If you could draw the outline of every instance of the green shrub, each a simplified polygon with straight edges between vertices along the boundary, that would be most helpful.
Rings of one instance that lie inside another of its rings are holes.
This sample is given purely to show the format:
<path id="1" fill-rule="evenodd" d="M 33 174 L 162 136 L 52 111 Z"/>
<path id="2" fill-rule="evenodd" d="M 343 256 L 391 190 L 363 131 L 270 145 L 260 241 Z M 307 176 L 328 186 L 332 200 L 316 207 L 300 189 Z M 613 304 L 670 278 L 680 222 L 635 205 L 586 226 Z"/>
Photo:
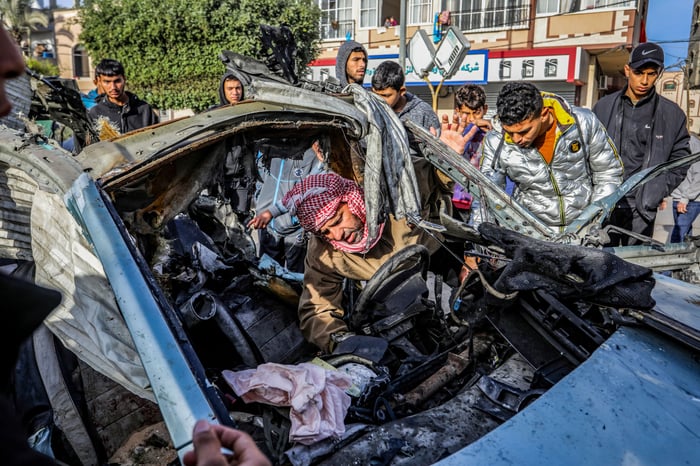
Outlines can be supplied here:
<path id="1" fill-rule="evenodd" d="M 58 66 L 46 60 L 41 60 L 33 58 L 26 58 L 26 66 L 31 70 L 41 75 L 48 76 L 58 76 L 60 73 Z"/>

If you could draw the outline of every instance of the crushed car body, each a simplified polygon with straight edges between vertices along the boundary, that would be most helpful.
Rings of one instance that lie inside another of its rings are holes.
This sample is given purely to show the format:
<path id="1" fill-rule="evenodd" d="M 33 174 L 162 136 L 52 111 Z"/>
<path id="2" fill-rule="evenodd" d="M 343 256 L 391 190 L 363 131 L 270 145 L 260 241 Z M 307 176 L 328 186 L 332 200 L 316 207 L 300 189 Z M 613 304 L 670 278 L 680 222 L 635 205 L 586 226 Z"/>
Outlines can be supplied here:
<path id="1" fill-rule="evenodd" d="M 5 171 L 6 212 L 23 212 L 16 240 L 2 245 L 3 257 L 35 261 L 38 283 L 61 290 L 66 298 L 46 324 L 68 348 L 101 373 L 158 404 L 176 450 L 191 449 L 191 428 L 200 417 L 247 430 L 271 459 L 277 464 L 403 464 L 538 463 L 543 459 L 566 464 L 619 464 L 625 460 L 659 464 L 672 455 L 676 462 L 693 462 L 698 446 L 700 369 L 696 354 L 700 346 L 700 287 L 662 276 L 590 245 L 609 203 L 594 206 L 584 222 L 564 233 L 550 231 L 436 138 L 409 125 L 415 145 L 411 148 L 400 122 L 387 106 L 356 86 L 339 95 L 265 76 L 262 63 L 249 74 L 235 62 L 250 63 L 232 53 L 228 62 L 244 79 L 248 100 L 87 146 L 77 157 L 26 134 L 3 128 L 0 161 Z M 371 235 L 388 212 L 419 223 L 419 193 L 411 162 L 411 149 L 458 182 L 468 181 L 500 226 L 487 223 L 478 231 L 445 215 L 441 227 L 456 241 L 473 241 L 487 250 L 486 266 L 456 287 L 427 271 L 427 254 L 421 247 L 409 248 L 385 264 L 354 298 L 347 320 L 366 342 L 325 356 L 305 342 L 297 325 L 296 308 L 301 278 L 257 257 L 253 241 L 232 201 L 241 177 L 255 183 L 254 157 L 297 157 L 315 140 L 323 140 L 330 169 L 364 184 Z M 289 368 L 308 363 L 346 375 L 352 381 L 343 432 L 314 442 L 290 441 L 290 409 L 259 402 L 245 403 L 227 381 L 227 374 L 274 364 Z M 674 435 L 673 449 L 648 442 L 668 432 Z M 571 453 L 600 449 L 599 457 Z M 683 255 L 695 254 L 694 244 L 685 244 Z"/>

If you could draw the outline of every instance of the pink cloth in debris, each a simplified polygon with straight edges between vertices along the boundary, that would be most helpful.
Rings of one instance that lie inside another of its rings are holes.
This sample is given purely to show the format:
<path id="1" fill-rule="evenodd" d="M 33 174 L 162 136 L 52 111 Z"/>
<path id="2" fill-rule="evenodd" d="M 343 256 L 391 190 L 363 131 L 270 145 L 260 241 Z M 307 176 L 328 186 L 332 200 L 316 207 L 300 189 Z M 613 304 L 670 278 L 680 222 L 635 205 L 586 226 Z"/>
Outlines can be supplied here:
<path id="1" fill-rule="evenodd" d="M 285 365 L 273 363 L 265 363 L 253 369 L 236 372 L 223 370 L 223 376 L 234 392 L 246 402 L 259 402 L 279 406 L 289 406 L 291 423 L 290 440 L 308 445 L 330 437 L 340 437 L 345 431 L 344 419 L 350 404 L 350 397 L 344 391 L 352 385 L 351 379 L 346 374 L 335 371 L 330 371 L 311 363 L 303 363 L 296 365 Z"/>

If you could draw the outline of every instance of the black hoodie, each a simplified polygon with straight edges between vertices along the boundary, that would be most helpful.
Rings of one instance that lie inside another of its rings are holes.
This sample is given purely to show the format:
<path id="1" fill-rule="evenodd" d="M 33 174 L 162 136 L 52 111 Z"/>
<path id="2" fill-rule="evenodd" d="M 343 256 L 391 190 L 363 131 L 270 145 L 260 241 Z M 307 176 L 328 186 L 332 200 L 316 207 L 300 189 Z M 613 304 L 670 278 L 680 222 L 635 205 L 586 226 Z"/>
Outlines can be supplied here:
<path id="1" fill-rule="evenodd" d="M 686 125 L 686 115 L 677 104 L 660 95 L 652 88 L 648 96 L 633 105 L 626 95 L 627 86 L 622 89 L 599 100 L 593 107 L 593 111 L 606 128 L 609 136 L 619 151 L 624 167 L 623 176 L 625 180 L 637 171 L 690 154 L 689 142 L 690 138 Z M 673 191 L 683 180 L 689 167 L 685 166 L 668 171 L 628 194 L 627 205 L 634 204 L 642 216 L 649 221 L 654 220 L 659 203 Z M 636 126 L 645 128 L 646 134 L 625 130 L 625 124 L 629 127 L 634 123 L 628 119 L 625 123 L 625 118 L 637 118 Z M 642 116 L 646 116 L 646 121 L 639 121 Z"/>
<path id="2" fill-rule="evenodd" d="M 130 92 L 126 91 L 128 98 L 128 102 L 122 106 L 110 102 L 108 98 L 104 98 L 100 101 L 88 111 L 89 115 L 93 121 L 97 122 L 100 117 L 106 117 L 110 122 L 112 126 L 122 134 L 138 129 L 158 123 L 159 121 L 158 115 L 154 112 L 150 105 Z"/>
<path id="3" fill-rule="evenodd" d="M 228 78 L 233 77 L 239 79 L 233 72 L 227 71 L 222 77 L 220 81 L 218 92 L 220 103 L 216 107 L 222 106 L 229 105 L 229 102 L 226 97 L 224 91 L 224 83 Z M 242 101 L 246 94 L 243 92 L 241 98 Z"/>

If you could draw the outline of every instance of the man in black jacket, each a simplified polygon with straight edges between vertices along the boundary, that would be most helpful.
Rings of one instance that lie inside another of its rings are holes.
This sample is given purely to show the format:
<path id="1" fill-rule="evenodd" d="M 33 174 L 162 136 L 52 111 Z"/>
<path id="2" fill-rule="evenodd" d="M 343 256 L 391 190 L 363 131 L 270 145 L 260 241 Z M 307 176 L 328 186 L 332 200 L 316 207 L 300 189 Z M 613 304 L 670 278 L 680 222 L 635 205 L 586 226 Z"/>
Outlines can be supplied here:
<path id="1" fill-rule="evenodd" d="M 623 180 L 627 179 L 639 171 L 689 154 L 689 135 L 686 124 L 686 116 L 678 105 L 656 93 L 655 84 L 663 71 L 664 53 L 659 45 L 647 42 L 639 45 L 632 51 L 629 63 L 623 67 L 628 80 L 627 87 L 603 98 L 592 108 L 595 114 L 606 127 L 609 135 L 617 147 L 624 164 Z M 617 205 L 610 218 L 608 223 L 649 237 L 653 236 L 653 231 L 656 214 L 663 201 L 680 183 L 684 178 L 687 167 L 666 172 L 625 196 Z M 611 235 L 612 246 L 638 244 L 637 240 L 627 236 Z"/>
<path id="2" fill-rule="evenodd" d="M 96 67 L 96 79 L 102 87 L 105 93 L 105 97 L 89 110 L 89 115 L 98 127 L 98 131 L 101 135 L 115 133 L 122 134 L 160 122 L 158 117 L 149 104 L 142 100 L 132 93 L 125 90 L 126 79 L 124 69 L 121 63 L 112 59 L 104 59 Z M 106 122 L 114 131 L 104 131 Z"/>

